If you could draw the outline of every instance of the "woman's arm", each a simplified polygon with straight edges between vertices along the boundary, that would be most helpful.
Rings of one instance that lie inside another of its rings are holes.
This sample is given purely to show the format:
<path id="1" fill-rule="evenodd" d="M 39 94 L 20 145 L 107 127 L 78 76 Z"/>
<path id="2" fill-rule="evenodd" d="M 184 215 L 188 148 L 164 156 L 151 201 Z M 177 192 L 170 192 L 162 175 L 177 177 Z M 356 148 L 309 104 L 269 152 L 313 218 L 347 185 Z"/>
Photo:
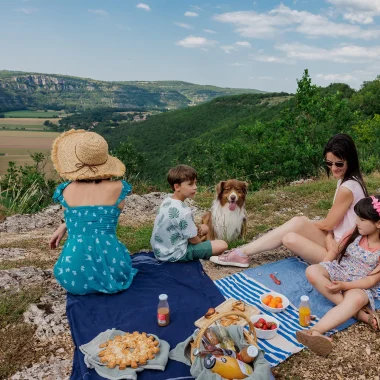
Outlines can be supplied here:
<path id="1" fill-rule="evenodd" d="M 54 249 L 58 247 L 60 242 L 64 236 L 67 230 L 66 223 L 62 223 L 53 234 L 49 242 L 50 249 Z"/>
<path id="2" fill-rule="evenodd" d="M 354 199 L 352 192 L 348 188 L 341 186 L 338 191 L 334 202 L 328 214 L 325 219 L 318 221 L 314 223 L 318 228 L 325 231 L 329 231 L 333 230 L 336 225 L 341 221 L 351 205 Z"/>
<path id="3" fill-rule="evenodd" d="M 369 289 L 373 287 L 380 282 L 380 265 L 378 265 L 368 276 L 362 279 L 350 282 L 336 281 L 332 281 L 332 285 L 326 285 L 330 292 L 335 293 L 352 289 Z"/>

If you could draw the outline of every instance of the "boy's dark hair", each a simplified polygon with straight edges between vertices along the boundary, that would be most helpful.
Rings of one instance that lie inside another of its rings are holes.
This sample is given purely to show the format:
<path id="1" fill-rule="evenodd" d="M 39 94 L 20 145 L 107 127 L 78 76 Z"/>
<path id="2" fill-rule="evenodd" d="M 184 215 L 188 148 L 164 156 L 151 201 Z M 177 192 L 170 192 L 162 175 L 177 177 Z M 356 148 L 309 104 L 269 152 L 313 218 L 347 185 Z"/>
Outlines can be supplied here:
<path id="1" fill-rule="evenodd" d="M 176 184 L 180 184 L 186 181 L 195 181 L 197 178 L 197 173 L 195 169 L 187 165 L 179 165 L 175 167 L 170 169 L 167 176 L 168 183 L 169 183 L 172 190 L 174 190 L 174 185 Z"/>

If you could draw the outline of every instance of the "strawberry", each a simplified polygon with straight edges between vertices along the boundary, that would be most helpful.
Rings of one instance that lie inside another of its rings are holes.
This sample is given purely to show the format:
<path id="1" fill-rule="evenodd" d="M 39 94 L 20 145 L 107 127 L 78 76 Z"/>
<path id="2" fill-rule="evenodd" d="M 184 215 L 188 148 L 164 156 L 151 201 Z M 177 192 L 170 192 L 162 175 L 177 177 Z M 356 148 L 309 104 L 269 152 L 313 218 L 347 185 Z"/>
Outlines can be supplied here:
<path id="1" fill-rule="evenodd" d="M 269 329 L 274 323 L 275 322 L 267 322 L 266 324 Z"/>
<path id="2" fill-rule="evenodd" d="M 272 330 L 276 329 L 277 327 L 278 326 L 274 323 L 270 328 Z"/>
<path id="3" fill-rule="evenodd" d="M 259 322 L 258 321 L 255 325 L 255 327 L 259 328 L 260 330 L 263 326 L 263 323 Z"/>
<path id="4" fill-rule="evenodd" d="M 264 330 L 268 330 L 268 329 L 267 325 L 263 325 L 262 329 Z"/>
<path id="5" fill-rule="evenodd" d="M 261 318 L 257 321 L 260 323 L 265 324 L 266 323 L 265 319 Z"/>

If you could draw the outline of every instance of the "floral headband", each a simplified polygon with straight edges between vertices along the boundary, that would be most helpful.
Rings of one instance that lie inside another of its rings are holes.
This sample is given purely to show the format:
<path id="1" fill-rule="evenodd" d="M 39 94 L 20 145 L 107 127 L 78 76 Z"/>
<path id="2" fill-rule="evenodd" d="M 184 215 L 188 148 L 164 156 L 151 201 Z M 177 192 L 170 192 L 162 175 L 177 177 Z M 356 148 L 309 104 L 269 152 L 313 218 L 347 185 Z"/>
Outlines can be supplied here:
<path id="1" fill-rule="evenodd" d="M 380 202 L 376 197 L 372 196 L 371 196 L 373 208 L 377 211 L 380 216 Z"/>

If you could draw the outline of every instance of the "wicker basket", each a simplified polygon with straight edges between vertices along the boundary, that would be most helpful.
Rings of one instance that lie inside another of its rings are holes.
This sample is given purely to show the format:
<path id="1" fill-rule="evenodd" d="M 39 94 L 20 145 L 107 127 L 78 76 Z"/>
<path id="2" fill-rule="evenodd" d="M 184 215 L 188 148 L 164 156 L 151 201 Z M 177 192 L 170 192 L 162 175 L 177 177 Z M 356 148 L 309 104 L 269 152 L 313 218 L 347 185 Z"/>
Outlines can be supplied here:
<path id="1" fill-rule="evenodd" d="M 244 328 L 244 336 L 248 343 L 257 347 L 258 347 L 257 342 L 257 336 L 254 327 L 249 318 L 245 313 L 238 311 L 231 311 L 229 312 L 221 313 L 207 321 L 204 325 L 199 331 L 192 345 L 191 352 L 191 361 L 194 362 L 195 358 L 192 351 L 196 348 L 200 349 L 200 345 L 204 334 L 209 327 L 221 318 L 226 317 L 231 315 L 235 315 L 245 319 L 248 323 L 249 327 L 249 332 Z"/>

